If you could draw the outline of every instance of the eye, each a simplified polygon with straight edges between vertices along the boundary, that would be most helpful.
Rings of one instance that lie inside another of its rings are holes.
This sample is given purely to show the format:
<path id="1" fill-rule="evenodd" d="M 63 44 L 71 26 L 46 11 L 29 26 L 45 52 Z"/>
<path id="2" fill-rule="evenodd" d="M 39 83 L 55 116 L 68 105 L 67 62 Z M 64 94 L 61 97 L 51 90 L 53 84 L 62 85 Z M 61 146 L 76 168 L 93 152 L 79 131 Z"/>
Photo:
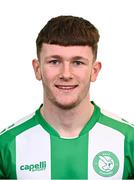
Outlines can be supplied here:
<path id="1" fill-rule="evenodd" d="M 50 60 L 48 63 L 53 65 L 57 65 L 61 62 L 57 59 L 52 59 L 54 60 Z"/>
<path id="2" fill-rule="evenodd" d="M 79 65 L 83 65 L 85 63 L 79 60 L 75 60 L 74 62 L 73 60 L 73 64 L 79 66 Z"/>

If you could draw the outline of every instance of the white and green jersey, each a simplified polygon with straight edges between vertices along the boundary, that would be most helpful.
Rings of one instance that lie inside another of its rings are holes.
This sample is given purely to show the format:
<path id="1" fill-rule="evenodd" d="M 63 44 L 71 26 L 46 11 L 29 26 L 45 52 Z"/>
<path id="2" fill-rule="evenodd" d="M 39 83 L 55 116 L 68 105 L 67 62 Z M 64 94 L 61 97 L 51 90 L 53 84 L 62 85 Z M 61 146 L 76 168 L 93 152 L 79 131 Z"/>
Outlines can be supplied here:
<path id="1" fill-rule="evenodd" d="M 62 137 L 45 121 L 40 112 L 40 107 L 36 112 L 22 120 L 18 122 L 1 133 L 0 138 L 0 179 L 80 179 L 103 180 L 107 179 L 111 180 L 118 179 L 127 179 L 134 178 L 134 128 L 121 119 L 113 116 L 102 111 L 99 107 L 94 104 L 94 111 L 90 119 L 80 133 L 78 137 L 67 139 L 69 138 Z"/>

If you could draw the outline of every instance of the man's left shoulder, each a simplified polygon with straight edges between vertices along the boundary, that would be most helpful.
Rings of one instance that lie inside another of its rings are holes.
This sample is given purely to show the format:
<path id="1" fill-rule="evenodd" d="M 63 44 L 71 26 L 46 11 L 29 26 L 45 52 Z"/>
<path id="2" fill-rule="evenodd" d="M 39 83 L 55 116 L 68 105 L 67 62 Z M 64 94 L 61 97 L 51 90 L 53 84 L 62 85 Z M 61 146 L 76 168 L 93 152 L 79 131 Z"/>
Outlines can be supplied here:
<path id="1" fill-rule="evenodd" d="M 112 113 L 104 110 L 102 109 L 101 108 L 101 112 L 100 121 L 98 121 L 104 125 L 109 126 L 109 127 L 114 129 L 120 132 L 126 136 L 127 135 L 133 135 L 134 138 L 134 124 L 132 122 L 128 121 L 123 118 L 118 116 L 118 115 Z"/>

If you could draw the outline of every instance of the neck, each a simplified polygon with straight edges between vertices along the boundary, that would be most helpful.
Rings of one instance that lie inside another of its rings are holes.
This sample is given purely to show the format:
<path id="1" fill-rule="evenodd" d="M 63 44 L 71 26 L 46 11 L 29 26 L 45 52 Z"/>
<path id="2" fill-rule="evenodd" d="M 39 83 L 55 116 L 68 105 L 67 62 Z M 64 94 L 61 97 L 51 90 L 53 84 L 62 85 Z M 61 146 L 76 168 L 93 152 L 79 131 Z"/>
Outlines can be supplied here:
<path id="1" fill-rule="evenodd" d="M 41 109 L 41 112 L 47 122 L 59 133 L 61 137 L 74 137 L 78 136 L 81 131 L 87 122 L 90 118 L 93 112 L 94 108 L 94 107 L 90 101 L 89 102 L 89 98 L 87 98 L 81 102 L 78 106 L 73 108 L 69 110 L 62 109 L 58 107 L 53 104 L 44 102 L 44 103 Z"/>

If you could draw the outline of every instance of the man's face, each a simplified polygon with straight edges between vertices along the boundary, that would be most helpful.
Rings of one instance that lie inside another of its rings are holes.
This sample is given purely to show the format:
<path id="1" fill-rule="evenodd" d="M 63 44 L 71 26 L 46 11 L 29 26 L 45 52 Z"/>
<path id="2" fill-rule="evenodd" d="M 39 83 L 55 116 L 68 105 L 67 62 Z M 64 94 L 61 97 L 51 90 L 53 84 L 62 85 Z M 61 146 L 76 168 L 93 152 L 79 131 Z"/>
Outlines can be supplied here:
<path id="1" fill-rule="evenodd" d="M 52 45 L 43 43 L 41 51 L 40 54 L 40 60 L 33 60 L 33 66 L 35 71 L 36 77 L 38 80 L 42 80 L 44 91 L 44 102 L 47 101 L 63 109 L 70 109 L 76 106 L 86 99 L 87 98 L 89 98 L 89 91 L 90 83 L 91 81 L 95 81 L 98 73 L 100 69 L 100 63 L 94 62 L 93 61 L 93 55 L 91 47 L 87 46 L 68 46 Z"/>

